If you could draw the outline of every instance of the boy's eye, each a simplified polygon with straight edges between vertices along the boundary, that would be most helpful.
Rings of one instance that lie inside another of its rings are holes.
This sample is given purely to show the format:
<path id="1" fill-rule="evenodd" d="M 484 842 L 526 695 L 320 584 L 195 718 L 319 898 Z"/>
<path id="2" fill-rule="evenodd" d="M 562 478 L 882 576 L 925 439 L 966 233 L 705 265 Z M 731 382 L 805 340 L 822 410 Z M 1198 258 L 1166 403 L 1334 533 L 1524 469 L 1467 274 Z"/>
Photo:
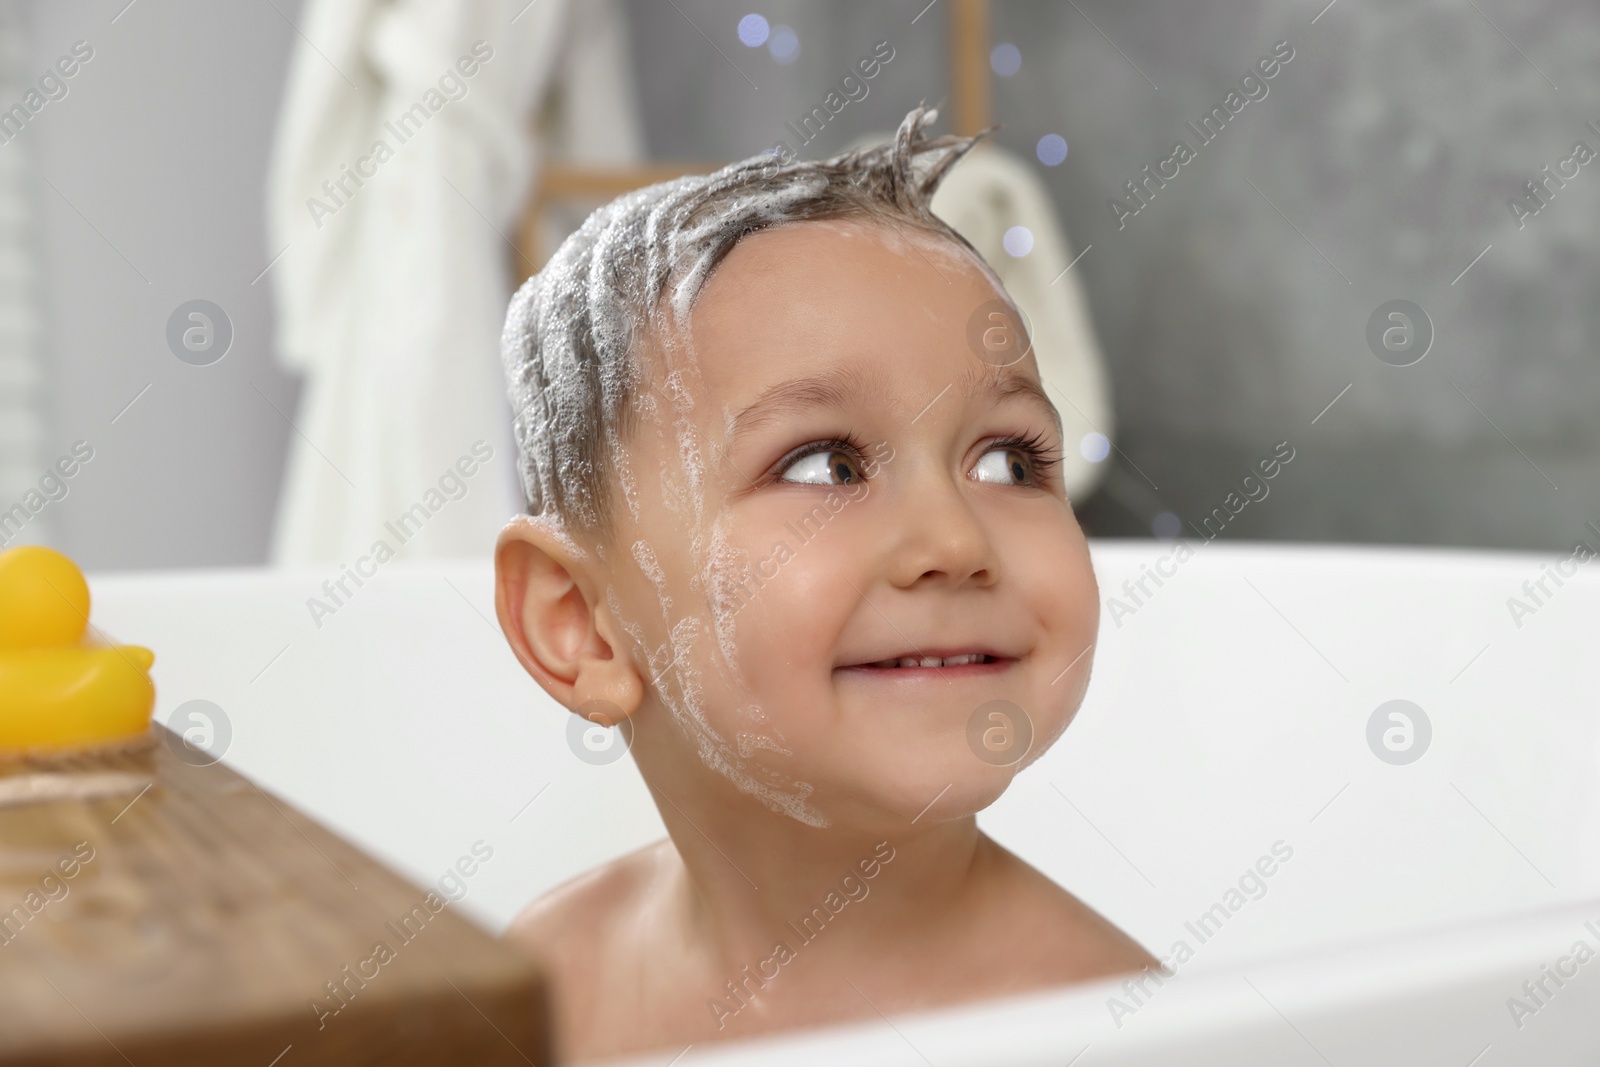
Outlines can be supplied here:
<path id="1" fill-rule="evenodd" d="M 782 470 L 779 480 L 792 483 L 827 485 L 853 484 L 862 481 L 863 477 L 855 457 L 847 452 L 835 448 L 817 451 L 801 456 Z"/>
<path id="2" fill-rule="evenodd" d="M 1035 485 L 1036 473 L 1032 457 L 1015 447 L 995 447 L 984 453 L 975 464 L 971 476 L 977 481 L 1014 485 Z"/>

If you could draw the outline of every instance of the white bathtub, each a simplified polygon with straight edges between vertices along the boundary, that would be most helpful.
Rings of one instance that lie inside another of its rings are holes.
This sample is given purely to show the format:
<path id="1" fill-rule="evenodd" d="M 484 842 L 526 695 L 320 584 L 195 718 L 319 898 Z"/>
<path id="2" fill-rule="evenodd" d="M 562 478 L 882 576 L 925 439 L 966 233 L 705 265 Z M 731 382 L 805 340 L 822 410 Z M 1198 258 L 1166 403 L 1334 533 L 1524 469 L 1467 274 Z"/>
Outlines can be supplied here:
<path id="1" fill-rule="evenodd" d="M 678 1064 L 1015 1064 L 1206 1063 L 1415 1064 L 1593 1063 L 1600 1054 L 1600 958 L 1590 962 L 1518 1021 L 1507 1003 L 1582 940 L 1600 951 L 1600 565 L 1586 566 L 1534 605 L 1522 589 L 1556 557 L 1460 551 L 1208 544 L 1177 566 L 1169 544 L 1103 541 L 1092 546 L 1105 600 L 1118 594 L 1133 613 L 1105 614 L 1090 693 L 1074 726 L 980 821 L 989 832 L 1162 955 L 1182 938 L 1195 954 L 1155 995 L 1137 1000 L 1111 983 L 912 1018 L 690 1050 Z M 118 638 L 155 649 L 159 720 L 194 698 L 221 706 L 232 730 L 226 760 L 420 881 L 431 882 L 480 838 L 495 850 L 458 906 L 496 931 L 543 890 L 664 832 L 630 759 L 598 768 L 575 759 L 565 742 L 566 717 L 515 664 L 495 626 L 488 564 L 407 568 L 391 563 L 318 627 L 307 605 L 328 572 L 211 572 L 92 577 L 95 622 Z M 1395 698 L 1421 706 L 1433 728 L 1426 755 L 1404 766 L 1381 761 L 1368 744 L 1368 718 Z M 1189 927 L 1279 840 L 1294 854 L 1202 943 Z M 1148 579 L 1137 603 L 1120 588 L 1162 560 L 1163 586 Z M 1515 620 L 1506 601 L 1514 595 L 1536 610 Z M 678 1048 L 637 1062 L 666 1065 Z"/>

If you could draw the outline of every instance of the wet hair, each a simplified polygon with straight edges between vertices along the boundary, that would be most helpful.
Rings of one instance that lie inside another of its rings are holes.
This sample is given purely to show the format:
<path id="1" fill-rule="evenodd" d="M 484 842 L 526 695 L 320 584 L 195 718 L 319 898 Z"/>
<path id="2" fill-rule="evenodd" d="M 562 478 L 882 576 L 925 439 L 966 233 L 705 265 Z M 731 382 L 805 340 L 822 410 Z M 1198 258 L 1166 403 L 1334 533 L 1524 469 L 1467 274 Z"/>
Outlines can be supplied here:
<path id="1" fill-rule="evenodd" d="M 905 117 L 891 141 L 815 161 L 794 160 L 786 145 L 703 175 L 683 177 L 629 192 L 595 211 L 559 248 L 546 266 L 522 285 L 510 302 L 502 339 L 502 355 L 513 412 L 520 476 L 529 514 L 556 520 L 561 528 L 604 538 L 612 529 L 610 457 L 630 432 L 635 414 L 633 393 L 645 371 L 631 358 L 639 341 L 687 324 L 693 303 L 722 259 L 747 235 L 790 222 L 850 218 L 915 229 L 951 239 L 982 261 L 970 244 L 929 210 L 932 196 L 952 166 L 983 137 L 927 136 L 938 111 L 920 105 Z"/>

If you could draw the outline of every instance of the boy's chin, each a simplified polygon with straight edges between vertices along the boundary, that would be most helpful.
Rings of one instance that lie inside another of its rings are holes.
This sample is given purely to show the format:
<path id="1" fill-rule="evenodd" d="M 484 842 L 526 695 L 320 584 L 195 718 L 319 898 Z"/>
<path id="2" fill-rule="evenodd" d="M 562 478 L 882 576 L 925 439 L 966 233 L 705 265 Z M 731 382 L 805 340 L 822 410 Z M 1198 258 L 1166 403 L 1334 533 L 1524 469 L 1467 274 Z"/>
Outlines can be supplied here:
<path id="1" fill-rule="evenodd" d="M 959 774 L 918 774 L 898 783 L 876 781 L 859 793 L 850 813 L 835 821 L 835 825 L 853 825 L 865 830 L 894 835 L 925 830 L 940 823 L 973 815 L 994 803 L 1011 784 L 1014 768 L 963 768 Z"/>

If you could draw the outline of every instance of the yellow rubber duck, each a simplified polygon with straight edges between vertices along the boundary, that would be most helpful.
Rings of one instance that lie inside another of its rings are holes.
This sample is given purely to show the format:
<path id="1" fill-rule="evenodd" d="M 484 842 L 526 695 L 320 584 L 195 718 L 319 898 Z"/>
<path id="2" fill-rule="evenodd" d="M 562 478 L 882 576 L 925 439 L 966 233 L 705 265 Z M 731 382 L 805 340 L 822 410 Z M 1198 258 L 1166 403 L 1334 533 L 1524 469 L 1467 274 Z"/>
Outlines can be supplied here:
<path id="1" fill-rule="evenodd" d="M 148 673 L 154 659 L 152 651 L 139 646 L 111 645 L 87 635 L 90 601 L 88 586 L 79 568 L 64 554 L 39 546 L 24 546 L 0 552 L 0 754 L 53 754 L 133 740 L 148 729 L 154 704 L 154 687 Z"/>

